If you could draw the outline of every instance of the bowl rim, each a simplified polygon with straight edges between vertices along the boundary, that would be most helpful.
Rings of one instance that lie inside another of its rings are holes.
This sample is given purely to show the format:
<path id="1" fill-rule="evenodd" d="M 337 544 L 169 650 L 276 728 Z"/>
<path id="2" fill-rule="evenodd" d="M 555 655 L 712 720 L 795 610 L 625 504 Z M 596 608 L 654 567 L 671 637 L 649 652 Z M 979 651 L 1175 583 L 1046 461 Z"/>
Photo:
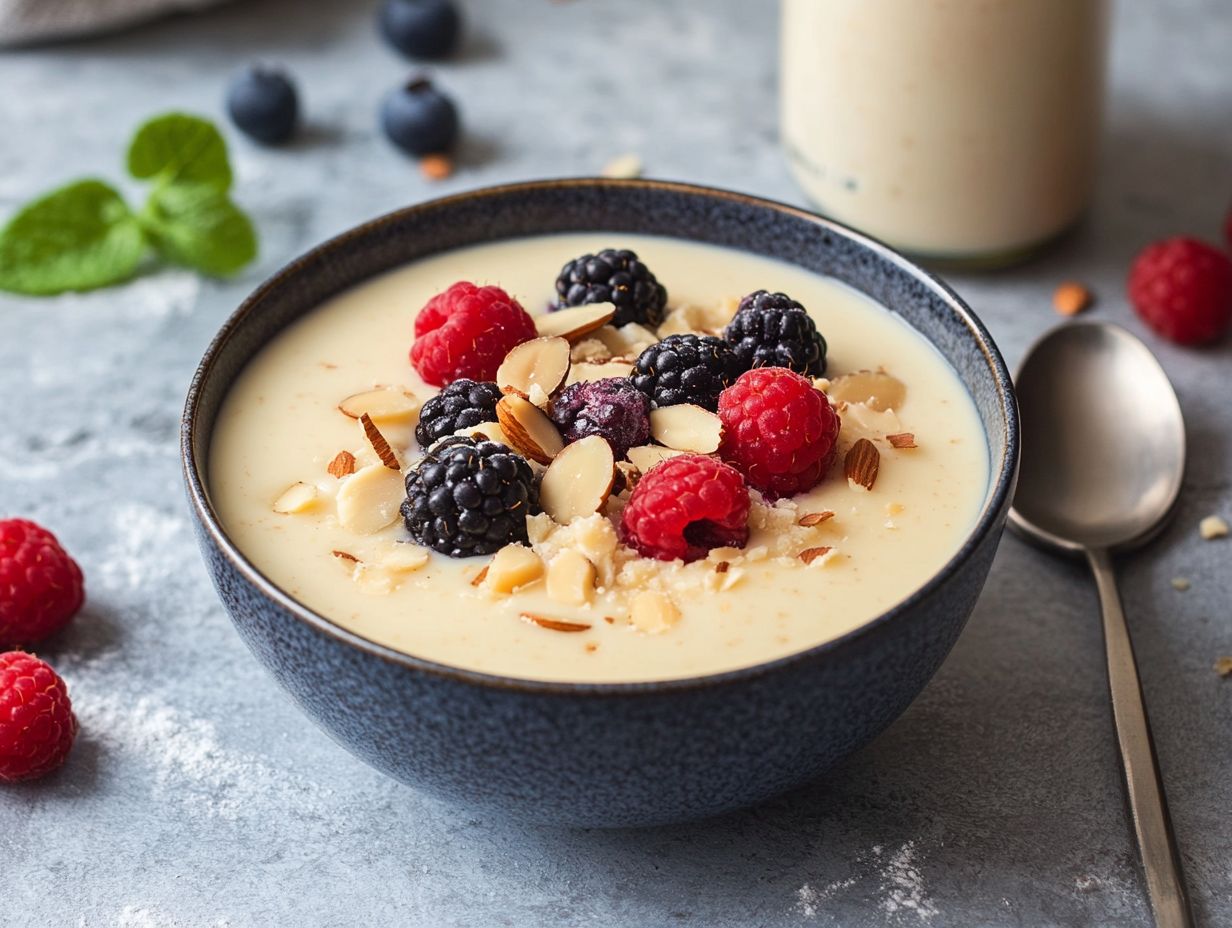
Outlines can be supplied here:
<path id="1" fill-rule="evenodd" d="M 409 670 L 456 682 L 524 694 L 607 697 L 706 689 L 755 679 L 797 664 L 806 664 L 867 636 L 903 617 L 950 579 L 1007 514 L 1017 476 L 1020 444 L 1019 416 L 1010 373 L 1000 352 L 984 324 L 948 284 L 880 241 L 833 220 L 786 203 L 726 189 L 673 181 L 581 177 L 527 181 L 482 187 L 402 207 L 343 231 L 295 258 L 261 283 L 228 317 L 209 344 L 191 380 L 181 421 L 180 451 L 182 469 L 193 514 L 215 548 L 245 580 L 264 597 L 313 630 L 374 657 Z M 344 628 L 285 593 L 250 562 L 227 535 L 205 489 L 207 461 L 198 460 L 193 447 L 197 434 L 196 416 L 206 384 L 235 331 L 267 295 L 337 249 L 418 214 L 450 208 L 458 203 L 498 199 L 512 194 L 569 189 L 635 189 L 696 196 L 727 203 L 771 211 L 847 237 L 929 287 L 968 330 L 992 371 L 1005 427 L 1005 452 L 1000 462 L 990 461 L 990 486 L 983 508 L 959 549 L 924 584 L 898 603 L 841 636 L 771 660 L 710 674 L 648 681 L 620 682 L 545 681 L 470 670 L 403 653 Z"/>

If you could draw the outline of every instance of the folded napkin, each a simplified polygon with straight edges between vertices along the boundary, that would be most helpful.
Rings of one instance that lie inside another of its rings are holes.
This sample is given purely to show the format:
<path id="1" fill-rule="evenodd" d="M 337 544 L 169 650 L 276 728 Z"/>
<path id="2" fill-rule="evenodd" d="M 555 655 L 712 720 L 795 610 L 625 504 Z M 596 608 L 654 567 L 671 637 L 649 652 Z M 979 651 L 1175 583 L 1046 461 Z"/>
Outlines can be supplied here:
<path id="1" fill-rule="evenodd" d="M 90 33 L 116 29 L 168 13 L 203 8 L 225 0 L 0 0 L 0 46 L 82 36 Z"/>

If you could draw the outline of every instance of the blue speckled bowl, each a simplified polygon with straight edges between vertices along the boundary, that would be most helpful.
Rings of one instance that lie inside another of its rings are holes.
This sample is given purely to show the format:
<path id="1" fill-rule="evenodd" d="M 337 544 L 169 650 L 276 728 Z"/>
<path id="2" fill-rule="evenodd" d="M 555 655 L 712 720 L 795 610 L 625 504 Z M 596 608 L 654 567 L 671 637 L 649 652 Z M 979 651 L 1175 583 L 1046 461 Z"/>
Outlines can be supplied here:
<path id="1" fill-rule="evenodd" d="M 227 322 L 207 351 L 190 388 L 181 432 L 185 476 L 202 550 L 218 591 L 246 644 L 312 718 L 343 746 L 389 776 L 472 808 L 547 823 L 583 826 L 625 826 L 680 822 L 747 806 L 799 785 L 870 740 L 905 709 L 935 672 L 959 635 L 985 581 L 1009 508 L 1018 462 L 1018 420 L 1009 374 L 985 327 L 945 285 L 875 241 L 804 211 L 735 193 L 649 181 L 567 180 L 512 185 L 450 197 L 394 212 L 333 239 L 286 267 L 258 289 Z M 226 535 L 210 500 L 207 467 L 211 434 L 223 396 L 249 359 L 289 324 L 334 294 L 393 267 L 458 246 L 523 235 L 567 231 L 607 231 L 657 234 L 739 248 L 833 276 L 892 308 L 935 344 L 958 372 L 977 404 L 990 447 L 992 483 L 982 515 L 961 550 L 922 589 L 896 607 L 842 638 L 773 662 L 702 678 L 638 684 L 568 684 L 531 682 L 465 671 L 407 656 L 353 634 L 294 601 L 259 573 Z"/>

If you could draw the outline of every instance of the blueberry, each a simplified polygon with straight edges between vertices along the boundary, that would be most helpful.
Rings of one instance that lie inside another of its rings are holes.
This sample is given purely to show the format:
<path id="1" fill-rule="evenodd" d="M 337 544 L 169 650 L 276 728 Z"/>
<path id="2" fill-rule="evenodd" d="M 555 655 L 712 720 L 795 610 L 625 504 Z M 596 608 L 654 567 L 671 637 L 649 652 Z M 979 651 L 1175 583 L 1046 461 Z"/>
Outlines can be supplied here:
<path id="1" fill-rule="evenodd" d="M 253 66 L 239 73 L 229 85 L 226 96 L 226 106 L 231 119 L 240 130 L 257 142 L 272 145 L 287 141 L 294 133 L 298 119 L 299 107 L 296 89 L 287 76 L 280 71 Z"/>
<path id="2" fill-rule="evenodd" d="M 436 59 L 448 56 L 456 46 L 460 31 L 461 19 L 457 6 L 450 0 L 384 0 L 378 15 L 379 30 L 386 41 L 406 57 L 417 59 Z"/>
<path id="3" fill-rule="evenodd" d="M 401 149 L 411 155 L 420 156 L 444 151 L 451 147 L 458 133 L 459 122 L 456 108 L 450 98 L 437 91 L 427 79 L 417 78 L 406 85 L 390 91 L 383 100 L 380 113 L 382 128 L 390 140 Z"/>

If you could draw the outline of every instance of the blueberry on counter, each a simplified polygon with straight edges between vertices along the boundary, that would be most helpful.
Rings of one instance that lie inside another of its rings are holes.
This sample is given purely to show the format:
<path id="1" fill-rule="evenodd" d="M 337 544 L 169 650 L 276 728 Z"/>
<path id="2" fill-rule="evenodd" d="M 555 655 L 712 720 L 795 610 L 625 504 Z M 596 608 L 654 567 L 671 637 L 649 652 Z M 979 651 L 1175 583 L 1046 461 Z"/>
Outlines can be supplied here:
<path id="1" fill-rule="evenodd" d="M 450 0 L 385 0 L 378 13 L 378 23 L 381 34 L 388 43 L 405 56 L 415 59 L 437 59 L 447 57 L 457 45 L 461 29 L 461 17 L 457 6 Z"/>
<path id="2" fill-rule="evenodd" d="M 383 131 L 394 144 L 408 154 L 419 156 L 441 152 L 450 148 L 458 135 L 459 123 L 456 107 L 450 98 L 440 92 L 425 78 L 420 77 L 389 92 L 381 103 L 380 116 Z"/>
<path id="3" fill-rule="evenodd" d="M 295 132 L 299 115 L 298 96 L 295 87 L 286 74 L 278 70 L 252 66 L 237 74 L 228 87 L 226 98 L 227 111 L 234 124 L 244 133 L 259 143 L 273 145 L 287 141 Z"/>

